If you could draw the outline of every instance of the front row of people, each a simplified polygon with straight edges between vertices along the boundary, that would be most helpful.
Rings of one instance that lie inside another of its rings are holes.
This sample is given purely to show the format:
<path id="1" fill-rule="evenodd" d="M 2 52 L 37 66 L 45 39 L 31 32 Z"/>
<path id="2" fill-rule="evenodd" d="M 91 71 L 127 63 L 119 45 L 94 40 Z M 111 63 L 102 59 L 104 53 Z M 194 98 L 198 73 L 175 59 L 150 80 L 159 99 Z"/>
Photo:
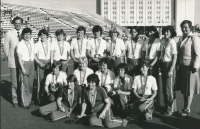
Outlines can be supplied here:
<path id="1" fill-rule="evenodd" d="M 152 115 L 153 109 L 154 99 L 157 94 L 157 89 L 156 79 L 151 75 L 151 71 L 150 66 L 148 61 L 146 60 L 141 61 L 139 65 L 140 73 L 133 80 L 127 73 L 127 66 L 124 62 L 118 65 L 118 75 L 115 79 L 115 74 L 107 68 L 108 62 L 109 62 L 107 58 L 102 58 L 100 61 L 100 70 L 95 74 L 88 69 L 86 64 L 84 65 L 86 59 L 84 57 L 79 60 L 79 68 L 75 70 L 74 75 L 69 75 L 66 79 L 66 74 L 61 75 L 62 73 L 60 68 L 61 64 L 57 62 L 53 64 L 53 72 L 48 75 L 46 81 L 45 86 L 45 90 L 48 97 L 53 91 L 57 100 L 39 108 L 39 111 L 42 116 L 49 115 L 50 119 L 54 121 L 67 117 L 73 112 L 77 115 L 76 118 L 83 118 L 89 125 L 109 127 L 109 128 L 122 126 L 125 127 L 128 121 L 125 119 L 129 116 L 142 116 L 146 119 L 152 119 Z M 117 107 L 121 107 L 122 114 L 120 119 L 113 116 L 112 114 L 119 115 L 119 109 L 117 113 L 112 111 Z M 57 83 L 49 82 L 49 77 Z M 57 89 L 50 92 L 50 90 L 52 87 Z M 129 114 L 124 115 L 125 112 L 129 112 Z M 83 71 L 83 77 L 80 75 Z"/>

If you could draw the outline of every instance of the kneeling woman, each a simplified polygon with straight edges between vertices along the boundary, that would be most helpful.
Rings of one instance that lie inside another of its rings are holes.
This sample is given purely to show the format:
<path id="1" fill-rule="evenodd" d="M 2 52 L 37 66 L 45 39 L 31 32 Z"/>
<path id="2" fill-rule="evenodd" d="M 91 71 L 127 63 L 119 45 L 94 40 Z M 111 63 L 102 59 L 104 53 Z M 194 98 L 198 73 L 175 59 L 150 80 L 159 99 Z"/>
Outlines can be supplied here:
<path id="1" fill-rule="evenodd" d="M 54 121 L 67 117 L 69 117 L 74 108 L 76 109 L 79 109 L 75 107 L 81 104 L 81 100 L 82 92 L 81 87 L 77 86 L 78 84 L 78 83 L 77 79 L 75 75 L 69 75 L 67 79 L 68 83 L 68 85 L 63 87 L 58 90 L 58 97 L 57 102 L 54 102 L 49 104 L 42 107 L 40 107 L 39 111 L 42 116 L 44 116 L 50 114 L 50 118 L 53 122 Z"/>
<path id="2" fill-rule="evenodd" d="M 132 111 L 134 112 L 134 111 L 138 112 L 139 109 L 139 113 L 143 115 L 147 120 L 150 119 L 152 119 L 152 112 L 153 112 L 152 108 L 154 103 L 154 99 L 157 93 L 157 88 L 156 79 L 152 76 L 148 74 L 150 74 L 149 67 L 150 66 L 148 62 L 143 60 L 139 66 L 141 73 L 141 74 L 135 77 L 133 82 L 132 89 L 133 87 L 133 92 L 137 100 L 135 104 L 135 106 L 136 110 Z"/>
<path id="3" fill-rule="evenodd" d="M 98 75 L 94 74 L 92 74 L 87 77 L 88 87 L 83 93 L 83 97 L 82 106 L 81 115 L 77 116 L 80 118 L 83 117 L 85 113 L 90 116 L 88 117 L 90 118 L 86 119 L 90 125 L 97 126 L 102 126 L 110 128 L 122 126 L 126 126 L 127 125 L 127 121 L 125 119 L 123 120 L 117 120 L 112 117 L 112 112 L 110 106 L 111 105 L 108 97 L 105 90 L 101 87 L 99 85 L 99 80 Z"/>

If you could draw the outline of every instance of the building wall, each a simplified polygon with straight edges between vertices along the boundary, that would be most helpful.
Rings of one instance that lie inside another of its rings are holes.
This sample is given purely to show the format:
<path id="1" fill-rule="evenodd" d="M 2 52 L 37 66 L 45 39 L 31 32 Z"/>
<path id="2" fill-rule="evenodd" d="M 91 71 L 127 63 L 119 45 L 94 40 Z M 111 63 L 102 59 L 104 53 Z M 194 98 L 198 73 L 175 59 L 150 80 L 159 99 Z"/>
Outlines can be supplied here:
<path id="1" fill-rule="evenodd" d="M 101 15 L 106 18 L 107 18 L 112 21 L 123 26 L 136 26 L 134 25 L 143 26 L 148 26 L 152 25 L 159 26 L 171 25 L 172 21 L 172 14 L 171 10 L 172 6 L 173 8 L 172 3 L 175 0 L 101 0 Z"/>

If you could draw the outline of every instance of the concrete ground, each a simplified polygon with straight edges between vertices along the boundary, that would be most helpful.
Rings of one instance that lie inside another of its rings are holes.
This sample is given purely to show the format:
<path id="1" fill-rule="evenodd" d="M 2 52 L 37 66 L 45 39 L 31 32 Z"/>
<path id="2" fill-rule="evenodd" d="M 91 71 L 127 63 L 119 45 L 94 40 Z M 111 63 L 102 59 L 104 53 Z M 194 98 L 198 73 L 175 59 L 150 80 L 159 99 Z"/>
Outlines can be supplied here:
<path id="1" fill-rule="evenodd" d="M 71 118 L 67 118 L 54 122 L 50 122 L 45 120 L 43 117 L 39 116 L 38 111 L 39 106 L 32 106 L 30 109 L 26 110 L 20 107 L 14 108 L 12 107 L 11 102 L 11 85 L 10 80 L 9 69 L 7 66 L 7 62 L 5 61 L 1 61 L 1 79 L 0 90 L 1 98 L 0 96 L 1 102 L 1 123 L 0 125 L 1 129 L 55 129 L 53 128 L 62 129 L 76 129 L 101 128 L 99 127 L 90 127 L 80 124 L 67 124 L 64 122 L 68 119 L 73 119 Z M 183 118 L 176 116 L 170 116 L 170 117 L 162 115 L 156 110 L 153 115 L 153 120 L 151 121 L 144 121 L 140 122 L 134 121 L 128 124 L 127 129 L 181 129 L 199 129 L 200 127 L 200 95 L 194 95 L 194 97 L 191 109 L 191 114 L 189 117 Z M 178 110 L 181 110 L 183 106 L 183 98 L 179 91 L 176 92 L 177 98 L 177 102 Z M 119 127 L 117 128 L 121 128 L 123 127 Z"/>

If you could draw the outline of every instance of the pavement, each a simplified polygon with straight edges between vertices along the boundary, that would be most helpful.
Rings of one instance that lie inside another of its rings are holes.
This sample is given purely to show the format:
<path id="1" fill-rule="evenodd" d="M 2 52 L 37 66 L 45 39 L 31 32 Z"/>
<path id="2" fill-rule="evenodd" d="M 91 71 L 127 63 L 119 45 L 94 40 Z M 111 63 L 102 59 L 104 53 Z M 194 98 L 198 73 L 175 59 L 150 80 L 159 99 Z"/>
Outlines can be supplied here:
<path id="1" fill-rule="evenodd" d="M 67 124 L 64 122 L 68 119 L 73 119 L 73 117 L 69 118 L 67 118 L 54 122 L 49 122 L 39 115 L 38 110 L 39 106 L 34 105 L 29 109 L 27 110 L 20 107 L 14 108 L 12 107 L 11 100 L 11 85 L 10 80 L 9 69 L 7 65 L 7 61 L 1 61 L 1 75 L 0 94 L 1 94 L 0 98 L 1 106 L 0 105 L 1 111 L 1 121 L 0 125 L 1 129 L 56 129 L 54 128 L 61 129 L 84 129 L 93 128 L 91 129 L 102 128 L 100 127 L 90 127 L 79 123 L 75 124 Z M 153 120 L 149 121 L 136 121 L 136 120 L 131 122 L 127 125 L 126 129 L 181 129 L 200 129 L 200 95 L 194 95 L 194 97 L 191 108 L 191 113 L 189 117 L 183 118 L 176 115 L 172 116 L 165 116 L 161 114 L 158 110 L 155 110 L 153 116 Z M 179 90 L 176 92 L 177 100 L 177 104 L 178 110 L 181 110 L 183 106 L 183 98 Z M 123 127 L 117 127 L 119 129 Z M 36 87 L 35 83 L 34 84 Z"/>

